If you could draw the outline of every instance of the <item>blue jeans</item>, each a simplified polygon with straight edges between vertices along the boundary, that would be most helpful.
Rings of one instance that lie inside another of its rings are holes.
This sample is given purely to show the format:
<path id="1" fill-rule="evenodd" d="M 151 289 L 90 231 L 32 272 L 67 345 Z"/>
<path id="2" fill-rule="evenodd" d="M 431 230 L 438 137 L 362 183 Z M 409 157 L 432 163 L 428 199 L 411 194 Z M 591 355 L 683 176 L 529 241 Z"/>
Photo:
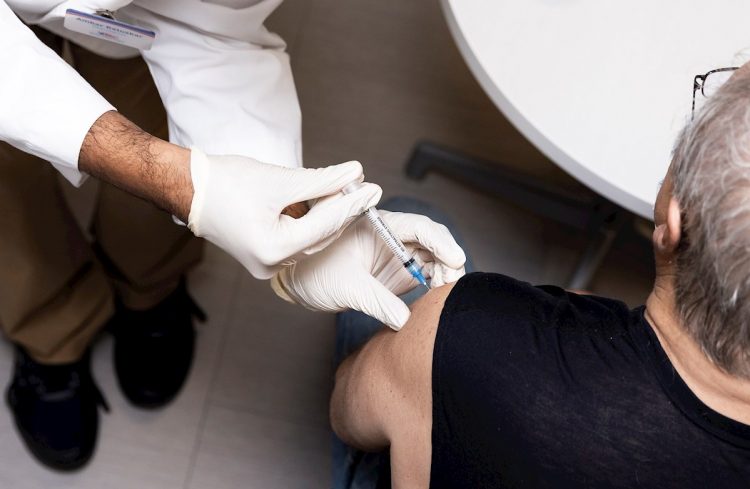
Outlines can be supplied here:
<path id="1" fill-rule="evenodd" d="M 373 489 L 390 486 L 390 470 L 388 452 L 376 453 L 366 453 L 349 447 L 333 434 L 333 489 Z M 336 367 L 350 354 L 365 343 L 384 326 L 376 320 L 355 310 L 337 314 L 336 325 L 336 342 L 334 363 Z M 448 217 L 435 207 L 412 198 L 404 197 L 398 197 L 390 199 L 378 207 L 385 210 L 425 215 L 435 221 L 446 225 L 467 254 L 467 261 L 465 266 L 467 273 L 473 271 L 474 267 L 469 255 L 464 241 Z M 409 305 L 427 292 L 423 287 L 418 287 L 401 297 Z"/>

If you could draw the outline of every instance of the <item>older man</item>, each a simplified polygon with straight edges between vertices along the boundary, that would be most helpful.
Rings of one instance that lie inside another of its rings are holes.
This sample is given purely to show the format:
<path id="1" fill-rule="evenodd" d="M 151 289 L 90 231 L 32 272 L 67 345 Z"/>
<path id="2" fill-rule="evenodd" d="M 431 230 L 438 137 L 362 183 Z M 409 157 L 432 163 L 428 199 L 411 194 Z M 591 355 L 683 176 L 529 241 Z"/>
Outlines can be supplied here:
<path id="1" fill-rule="evenodd" d="M 410 320 L 400 333 L 382 331 L 343 363 L 338 371 L 331 406 L 332 427 L 350 445 L 373 451 L 390 447 L 391 475 L 395 487 L 571 487 L 609 487 L 750 488 L 750 134 L 750 65 L 745 65 L 711 98 L 679 137 L 672 162 L 655 207 L 653 241 L 657 277 L 646 305 L 632 310 L 616 300 L 574 294 L 552 286 L 537 287 L 497 274 L 468 274 L 458 282 L 432 291 L 415 305 Z"/>

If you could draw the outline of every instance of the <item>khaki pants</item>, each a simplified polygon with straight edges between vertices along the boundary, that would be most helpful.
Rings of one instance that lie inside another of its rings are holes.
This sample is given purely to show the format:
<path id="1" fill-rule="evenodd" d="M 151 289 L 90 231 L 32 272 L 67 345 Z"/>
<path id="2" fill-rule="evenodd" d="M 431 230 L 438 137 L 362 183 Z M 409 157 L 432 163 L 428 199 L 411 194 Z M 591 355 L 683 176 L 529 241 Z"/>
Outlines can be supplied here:
<path id="1" fill-rule="evenodd" d="M 39 362 L 53 364 L 72 362 L 80 358 L 96 334 L 113 314 L 114 293 L 131 309 L 147 309 L 158 303 L 175 289 L 182 275 L 201 259 L 202 243 L 185 228 L 174 224 L 169 215 L 146 202 L 105 183 L 101 184 L 91 230 L 95 241 L 90 245 L 76 223 L 62 196 L 56 171 L 48 163 L 0 142 L 0 326 L 10 340 L 22 346 Z M 124 115 L 150 133 L 163 138 L 167 136 L 166 115 L 146 64 L 142 59 L 112 60 L 100 57 L 78 46 L 69 44 L 76 70 Z M 34 29 L 38 36 L 60 54 L 66 41 L 46 31 Z"/>

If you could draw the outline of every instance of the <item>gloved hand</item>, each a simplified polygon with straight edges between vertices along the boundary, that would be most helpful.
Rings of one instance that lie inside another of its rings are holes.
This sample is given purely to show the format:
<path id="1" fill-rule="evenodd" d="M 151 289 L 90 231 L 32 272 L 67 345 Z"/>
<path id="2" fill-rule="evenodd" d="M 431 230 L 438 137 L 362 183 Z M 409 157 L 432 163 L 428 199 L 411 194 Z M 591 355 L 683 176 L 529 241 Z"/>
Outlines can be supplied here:
<path id="1" fill-rule="evenodd" d="M 272 287 L 279 296 L 288 301 L 300 304 L 310 309 L 331 312 L 337 312 L 350 308 L 366 313 L 396 330 L 400 329 L 409 318 L 410 310 L 397 296 L 414 288 L 418 283 L 395 257 L 382 239 L 378 237 L 366 219 L 362 218 L 347 228 L 340 237 L 323 251 L 303 258 L 292 264 L 281 269 L 271 282 Z M 416 251 L 417 260 L 424 265 L 423 274 L 431 279 L 431 286 L 435 287 L 458 280 L 464 273 L 465 255 L 446 227 L 424 216 L 378 210 L 385 222 L 412 254 Z"/>
<path id="2" fill-rule="evenodd" d="M 289 168 L 262 163 L 250 158 L 238 156 L 208 156 L 196 149 L 191 150 L 191 175 L 194 193 L 187 225 L 195 235 L 206 238 L 232 255 L 256 278 L 267 279 L 274 275 L 281 263 L 302 252 L 314 252 L 331 242 L 350 222 L 379 201 L 382 191 L 376 184 L 364 184 L 357 192 L 338 198 L 323 199 L 313 205 L 305 216 L 295 219 L 281 213 L 288 205 L 339 193 L 347 183 L 363 180 L 362 166 L 354 161 L 319 169 Z"/>

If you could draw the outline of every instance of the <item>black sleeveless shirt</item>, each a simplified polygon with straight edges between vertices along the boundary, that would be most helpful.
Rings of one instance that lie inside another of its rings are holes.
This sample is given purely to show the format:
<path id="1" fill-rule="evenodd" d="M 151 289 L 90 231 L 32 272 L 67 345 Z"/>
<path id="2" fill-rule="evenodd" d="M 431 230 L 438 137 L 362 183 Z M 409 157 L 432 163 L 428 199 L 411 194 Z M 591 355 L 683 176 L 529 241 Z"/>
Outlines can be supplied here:
<path id="1" fill-rule="evenodd" d="M 644 306 L 630 311 L 623 302 L 597 297 L 576 295 L 555 287 L 534 287 L 502 275 L 477 273 L 462 277 L 445 303 L 436 337 L 433 362 L 433 415 L 431 488 L 473 488 L 496 487 L 531 488 L 750 488 L 750 427 L 715 412 L 700 401 L 677 374 L 644 316 Z"/>

